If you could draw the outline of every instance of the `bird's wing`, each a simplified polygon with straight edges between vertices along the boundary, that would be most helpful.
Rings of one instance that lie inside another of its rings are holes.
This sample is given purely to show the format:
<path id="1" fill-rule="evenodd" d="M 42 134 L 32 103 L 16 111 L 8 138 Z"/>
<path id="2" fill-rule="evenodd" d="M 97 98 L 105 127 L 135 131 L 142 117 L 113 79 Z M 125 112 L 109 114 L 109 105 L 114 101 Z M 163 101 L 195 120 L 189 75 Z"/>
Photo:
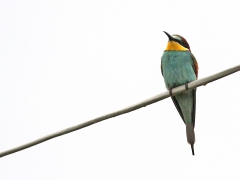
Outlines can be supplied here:
<path id="1" fill-rule="evenodd" d="M 196 105 L 196 88 L 195 88 L 192 90 L 193 94 L 193 101 L 192 114 L 191 113 L 192 117 L 193 127 L 194 129 L 195 123 L 195 119 Z"/>
<path id="2" fill-rule="evenodd" d="M 195 118 L 196 104 L 196 88 L 194 88 L 193 91 L 193 103 L 192 112 L 192 116 L 193 128 L 195 125 Z M 191 55 L 193 62 L 192 66 L 196 76 L 196 80 L 198 77 L 198 64 L 196 59 L 192 53 Z"/>
<path id="3" fill-rule="evenodd" d="M 161 61 L 161 71 L 163 77 L 163 72 L 162 63 Z"/>
<path id="4" fill-rule="evenodd" d="M 196 59 L 192 53 L 191 52 L 191 57 L 193 61 L 193 62 L 192 66 L 194 71 L 196 75 L 196 78 L 198 78 L 198 64 Z"/>

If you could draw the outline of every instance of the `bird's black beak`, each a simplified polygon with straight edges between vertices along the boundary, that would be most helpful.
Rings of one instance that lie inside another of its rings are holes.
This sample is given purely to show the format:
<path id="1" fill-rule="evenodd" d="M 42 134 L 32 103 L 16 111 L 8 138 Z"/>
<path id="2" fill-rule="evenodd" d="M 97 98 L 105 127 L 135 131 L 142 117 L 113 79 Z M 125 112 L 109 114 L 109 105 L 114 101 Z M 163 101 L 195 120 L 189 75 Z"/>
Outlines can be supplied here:
<path id="1" fill-rule="evenodd" d="M 170 41 L 174 41 L 174 39 L 171 35 L 164 31 L 163 32 L 168 36 L 169 40 Z"/>

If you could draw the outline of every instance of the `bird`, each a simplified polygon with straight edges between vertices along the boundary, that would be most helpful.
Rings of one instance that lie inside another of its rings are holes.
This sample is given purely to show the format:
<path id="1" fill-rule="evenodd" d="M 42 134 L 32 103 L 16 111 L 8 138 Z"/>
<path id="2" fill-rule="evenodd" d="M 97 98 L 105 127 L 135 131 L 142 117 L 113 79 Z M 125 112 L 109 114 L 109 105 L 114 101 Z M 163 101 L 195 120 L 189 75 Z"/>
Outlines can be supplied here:
<path id="1" fill-rule="evenodd" d="M 168 37 L 168 41 L 166 49 L 165 49 L 161 58 L 161 71 L 166 87 L 169 91 L 172 100 L 177 110 L 186 126 L 186 132 L 187 140 L 191 147 L 192 155 L 194 155 L 195 132 L 194 131 L 195 122 L 196 100 L 196 88 L 192 89 L 188 89 L 188 83 L 197 79 L 198 77 L 198 64 L 196 59 L 192 53 L 189 44 L 185 38 L 177 34 L 171 35 L 167 32 L 163 31 Z M 176 95 L 172 95 L 172 89 L 176 87 L 181 85 L 185 85 L 186 91 Z"/>

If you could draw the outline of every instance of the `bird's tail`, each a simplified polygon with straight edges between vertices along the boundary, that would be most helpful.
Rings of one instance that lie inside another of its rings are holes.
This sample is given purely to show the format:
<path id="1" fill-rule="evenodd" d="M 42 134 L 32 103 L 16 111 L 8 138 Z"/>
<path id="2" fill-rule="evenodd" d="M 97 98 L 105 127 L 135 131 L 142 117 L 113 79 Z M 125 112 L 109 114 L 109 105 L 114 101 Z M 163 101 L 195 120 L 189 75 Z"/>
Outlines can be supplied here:
<path id="1" fill-rule="evenodd" d="M 194 147 L 193 146 L 195 142 L 195 135 L 193 125 L 191 123 L 187 123 L 186 125 L 186 129 L 187 139 L 188 143 L 191 145 L 192 151 L 193 156 L 194 154 Z"/>

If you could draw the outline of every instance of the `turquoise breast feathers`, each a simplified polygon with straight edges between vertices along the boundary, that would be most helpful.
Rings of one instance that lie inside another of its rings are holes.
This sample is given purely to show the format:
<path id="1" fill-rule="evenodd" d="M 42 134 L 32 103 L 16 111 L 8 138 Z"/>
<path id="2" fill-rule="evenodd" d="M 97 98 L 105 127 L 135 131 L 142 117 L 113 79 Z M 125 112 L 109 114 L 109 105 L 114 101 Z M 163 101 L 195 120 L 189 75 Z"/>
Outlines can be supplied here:
<path id="1" fill-rule="evenodd" d="M 163 55 L 161 59 L 162 68 L 165 84 L 168 90 L 169 89 L 170 89 L 184 84 L 192 81 L 196 80 L 196 76 L 194 71 L 193 68 L 193 62 L 191 54 L 191 52 L 187 51 L 164 51 Z"/>

